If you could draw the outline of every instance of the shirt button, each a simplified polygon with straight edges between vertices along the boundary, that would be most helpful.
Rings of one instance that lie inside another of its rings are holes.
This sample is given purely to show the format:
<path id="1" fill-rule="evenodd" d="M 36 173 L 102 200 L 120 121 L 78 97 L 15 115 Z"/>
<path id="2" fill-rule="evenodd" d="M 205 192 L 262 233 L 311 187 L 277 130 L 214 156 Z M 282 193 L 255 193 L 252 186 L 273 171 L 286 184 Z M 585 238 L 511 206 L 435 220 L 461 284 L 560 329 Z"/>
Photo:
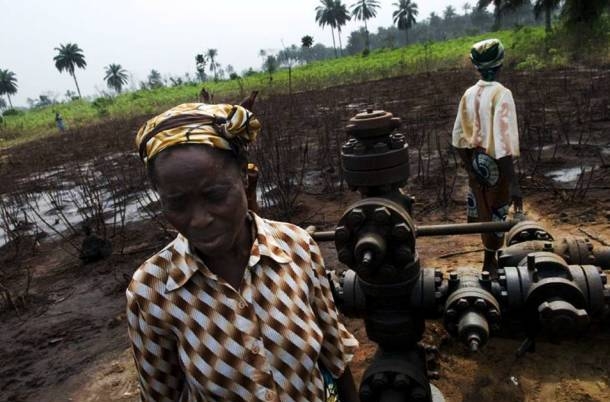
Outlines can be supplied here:
<path id="1" fill-rule="evenodd" d="M 268 401 L 270 401 L 274 400 L 275 394 L 273 391 L 266 391 L 265 395 L 265 399 Z"/>
<path id="2" fill-rule="evenodd" d="M 241 300 L 242 301 L 239 301 L 238 305 L 239 309 L 243 309 L 242 310 L 246 308 L 247 307 L 247 303 L 245 301 Z"/>

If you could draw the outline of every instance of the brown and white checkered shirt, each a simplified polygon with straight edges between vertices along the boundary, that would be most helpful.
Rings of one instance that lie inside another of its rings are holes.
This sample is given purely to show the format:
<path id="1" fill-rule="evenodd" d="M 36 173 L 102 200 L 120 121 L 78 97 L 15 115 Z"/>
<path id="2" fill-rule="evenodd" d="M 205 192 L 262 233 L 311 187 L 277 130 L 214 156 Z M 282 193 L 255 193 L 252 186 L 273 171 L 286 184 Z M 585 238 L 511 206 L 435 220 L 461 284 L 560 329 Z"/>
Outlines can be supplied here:
<path id="1" fill-rule="evenodd" d="M 352 357 L 358 343 L 339 321 L 318 246 L 304 230 L 291 224 L 266 220 L 254 215 L 256 234 L 247 268 L 239 291 L 211 272 L 195 254 L 190 252 L 188 242 L 181 234 L 163 250 L 144 263 L 135 273 L 127 291 L 127 315 L 130 335 L 141 388 L 142 401 L 224 401 L 282 401 L 321 402 L 324 398 L 323 382 L 318 363 L 322 363 L 334 377 L 339 377 Z"/>

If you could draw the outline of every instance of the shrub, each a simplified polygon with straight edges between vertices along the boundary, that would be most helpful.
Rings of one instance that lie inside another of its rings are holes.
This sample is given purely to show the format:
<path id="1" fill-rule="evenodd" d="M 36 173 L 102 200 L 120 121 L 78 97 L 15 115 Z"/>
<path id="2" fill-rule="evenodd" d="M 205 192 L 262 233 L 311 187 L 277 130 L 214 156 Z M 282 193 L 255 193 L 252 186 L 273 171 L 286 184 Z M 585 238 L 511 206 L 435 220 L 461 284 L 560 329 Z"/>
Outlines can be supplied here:
<path id="1" fill-rule="evenodd" d="M 17 116 L 22 115 L 25 113 L 22 111 L 18 110 L 14 108 L 9 108 L 11 109 L 8 109 L 3 112 L 3 116 Z"/>
<path id="2" fill-rule="evenodd" d="M 96 99 L 92 102 L 92 105 L 96 111 L 98 115 L 98 116 L 102 117 L 108 115 L 108 109 L 114 102 L 113 98 L 104 96 L 105 97 L 100 97 Z"/>

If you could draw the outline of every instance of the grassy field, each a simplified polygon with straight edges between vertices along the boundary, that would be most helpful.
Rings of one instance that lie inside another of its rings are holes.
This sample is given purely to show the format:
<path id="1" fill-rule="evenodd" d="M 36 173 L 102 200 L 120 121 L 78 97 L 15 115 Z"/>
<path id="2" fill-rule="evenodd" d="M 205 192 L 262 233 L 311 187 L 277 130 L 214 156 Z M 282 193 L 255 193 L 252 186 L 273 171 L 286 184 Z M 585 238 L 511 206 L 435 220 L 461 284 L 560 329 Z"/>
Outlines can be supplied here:
<path id="1" fill-rule="evenodd" d="M 383 49 L 374 51 L 366 57 L 360 55 L 315 62 L 293 68 L 290 81 L 291 91 L 303 91 L 356 82 L 360 82 L 394 76 L 469 66 L 468 51 L 473 42 L 492 36 L 500 38 L 508 50 L 505 64 L 511 68 L 535 68 L 565 65 L 568 59 L 553 49 L 547 49 L 543 27 L 526 27 L 521 29 L 509 30 L 433 43 L 419 44 L 397 49 Z M 125 93 L 112 98 L 99 98 L 95 101 L 79 100 L 28 110 L 17 115 L 4 117 L 4 124 L 0 126 L 0 147 L 4 148 L 45 136 L 55 132 L 54 111 L 61 113 L 68 127 L 85 125 L 108 118 L 128 118 L 132 116 L 151 115 L 175 104 L 196 100 L 201 84 L 186 85 Z M 285 93 L 289 91 L 289 70 L 284 68 L 274 73 L 271 82 L 268 74 L 262 72 L 236 80 L 225 80 L 217 82 L 205 82 L 205 86 L 215 97 L 215 101 L 236 100 L 255 89 L 260 90 L 262 96 L 272 93 Z"/>

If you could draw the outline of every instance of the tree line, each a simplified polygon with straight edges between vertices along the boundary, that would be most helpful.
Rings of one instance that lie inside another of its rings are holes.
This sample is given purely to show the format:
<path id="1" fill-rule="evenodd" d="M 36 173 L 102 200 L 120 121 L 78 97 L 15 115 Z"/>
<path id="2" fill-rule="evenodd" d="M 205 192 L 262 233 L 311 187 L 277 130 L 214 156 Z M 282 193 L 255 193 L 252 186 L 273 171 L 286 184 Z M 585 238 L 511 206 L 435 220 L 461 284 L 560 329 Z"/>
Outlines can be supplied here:
<path id="1" fill-rule="evenodd" d="M 291 45 L 274 54 L 261 50 L 258 55 L 262 58 L 262 70 L 268 73 L 270 81 L 274 72 L 281 66 L 291 67 L 295 64 L 307 63 L 311 61 L 361 53 L 365 57 L 372 49 L 407 45 L 412 43 L 443 40 L 465 35 L 472 35 L 495 30 L 508 26 L 532 24 L 543 18 L 547 32 L 552 32 L 554 15 L 580 39 L 585 35 L 596 36 L 595 28 L 604 14 L 610 7 L 610 0 L 478 0 L 472 5 L 466 1 L 463 6 L 463 14 L 459 14 L 453 6 L 447 6 L 440 16 L 433 12 L 424 20 L 418 23 L 419 12 L 417 3 L 411 0 L 399 0 L 393 4 L 392 26 L 378 29 L 377 34 L 371 34 L 368 29 L 368 21 L 376 17 L 381 6 L 378 0 L 358 0 L 348 6 L 341 0 L 320 0 L 320 4 L 315 9 L 315 21 L 323 28 L 330 27 L 333 47 L 328 48 L 321 44 L 314 44 L 313 36 L 307 35 L 302 37 L 300 46 Z M 196 79 L 187 74 L 183 77 L 174 77 L 164 80 L 159 72 L 153 69 L 145 82 L 140 83 L 140 89 L 151 89 L 170 84 L 174 86 L 208 80 L 208 72 L 215 81 L 226 78 L 233 79 L 241 78 L 230 64 L 224 67 L 218 62 L 218 49 L 211 48 L 206 51 L 195 55 Z M 53 59 L 58 72 L 67 72 L 74 80 L 76 92 L 67 91 L 68 99 L 81 99 L 81 93 L 76 76 L 76 69 L 85 69 L 87 65 L 83 51 L 76 43 L 67 43 L 55 48 L 57 53 Z M 120 94 L 128 81 L 128 72 L 120 64 L 112 63 L 104 68 L 106 86 Z M 0 69 L 0 95 L 6 95 L 9 107 L 13 108 L 11 96 L 17 93 L 18 87 L 16 74 L 8 69 Z M 344 49 L 342 39 L 342 29 L 352 18 L 363 23 L 363 27 L 350 33 Z M 33 106 L 53 103 L 49 96 L 41 95 L 38 100 L 30 100 Z M 6 109 L 7 103 L 0 97 L 0 109 Z M 251 68 L 242 73 L 247 76 L 256 72 Z M 491 5 L 492 13 L 486 11 Z"/>

